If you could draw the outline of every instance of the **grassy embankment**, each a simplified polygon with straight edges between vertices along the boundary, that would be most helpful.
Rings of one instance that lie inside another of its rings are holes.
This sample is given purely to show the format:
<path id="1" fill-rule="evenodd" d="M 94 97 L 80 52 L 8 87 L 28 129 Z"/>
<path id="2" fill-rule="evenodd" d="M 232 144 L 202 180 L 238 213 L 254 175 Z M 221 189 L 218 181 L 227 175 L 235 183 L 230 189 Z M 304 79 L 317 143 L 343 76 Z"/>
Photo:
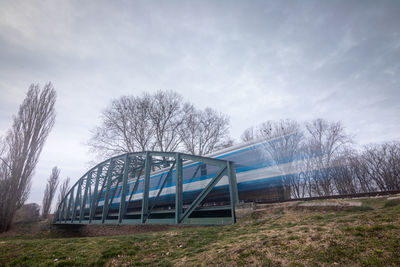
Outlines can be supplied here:
<path id="1" fill-rule="evenodd" d="M 255 213 L 235 225 L 220 227 L 177 228 L 160 232 L 139 234 L 126 236 L 68 238 L 51 238 L 52 234 L 30 237 L 14 237 L 0 238 L 0 265 L 11 266 L 121 266 L 194 266 L 198 265 L 211 266 L 361 266 L 400 266 L 400 200 L 362 199 L 362 207 L 354 207 L 346 211 L 309 211 L 292 208 L 276 207 L 268 211 Z"/>

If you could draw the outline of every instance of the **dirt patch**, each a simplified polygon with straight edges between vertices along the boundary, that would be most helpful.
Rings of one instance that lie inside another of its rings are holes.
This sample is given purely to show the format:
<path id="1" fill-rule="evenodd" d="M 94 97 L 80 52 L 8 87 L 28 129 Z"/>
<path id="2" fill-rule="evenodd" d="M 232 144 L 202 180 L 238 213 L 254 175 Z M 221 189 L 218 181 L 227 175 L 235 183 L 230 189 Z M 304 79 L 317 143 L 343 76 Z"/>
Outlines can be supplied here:
<path id="1" fill-rule="evenodd" d="M 6 232 L 0 233 L 0 238 L 14 237 L 19 236 L 29 236 L 48 235 L 51 231 L 51 223 L 46 220 L 42 220 L 40 221 L 21 223 L 15 223 L 12 225 L 10 230 Z"/>
<path id="2" fill-rule="evenodd" d="M 362 202 L 358 201 L 350 201 L 336 200 L 338 201 L 309 202 L 299 203 L 296 205 L 291 206 L 292 209 L 302 210 L 319 211 L 340 211 L 349 210 L 355 207 L 360 207 L 362 206 Z"/>
<path id="3" fill-rule="evenodd" d="M 94 236 L 105 236 L 128 235 L 136 234 L 140 233 L 164 231 L 172 229 L 188 227 L 194 227 L 192 226 L 184 226 L 162 225 L 84 225 L 78 229 L 80 235 L 89 237 Z"/>
<path id="4" fill-rule="evenodd" d="M 200 226 L 186 226 L 164 225 L 67 225 L 54 225 L 47 221 L 39 221 L 35 222 L 14 224 L 10 230 L 0 234 L 0 238 L 7 238 L 23 236 L 26 237 L 48 237 L 52 238 L 63 237 L 83 237 L 106 236 L 131 235 L 140 233 L 164 231 L 172 229 L 177 229 L 187 227 L 202 227 Z"/>

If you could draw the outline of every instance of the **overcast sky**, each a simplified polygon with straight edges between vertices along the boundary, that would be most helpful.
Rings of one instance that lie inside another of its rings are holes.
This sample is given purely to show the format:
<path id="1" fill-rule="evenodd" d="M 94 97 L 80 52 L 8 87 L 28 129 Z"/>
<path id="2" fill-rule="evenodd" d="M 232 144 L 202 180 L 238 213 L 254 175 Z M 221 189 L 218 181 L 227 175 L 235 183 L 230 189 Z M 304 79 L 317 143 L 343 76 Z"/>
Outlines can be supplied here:
<path id="1" fill-rule="evenodd" d="M 29 202 L 41 203 L 45 184 L 53 166 L 61 168 L 61 177 L 71 176 L 73 183 L 90 167 L 87 163 L 94 158 L 84 144 L 90 137 L 90 130 L 99 123 L 99 114 L 113 98 L 129 94 L 136 95 L 161 89 L 172 89 L 200 108 L 209 106 L 230 116 L 231 134 L 237 141 L 245 128 L 269 120 L 288 118 L 303 121 L 320 117 L 344 123 L 348 133 L 355 135 L 358 145 L 400 139 L 400 1 L 167 1 L 31 1 L 1 0 L 0 5 L 0 135 L 11 126 L 12 115 L 16 113 L 30 84 L 52 82 L 57 92 L 57 121 L 47 141 L 36 170 Z"/>

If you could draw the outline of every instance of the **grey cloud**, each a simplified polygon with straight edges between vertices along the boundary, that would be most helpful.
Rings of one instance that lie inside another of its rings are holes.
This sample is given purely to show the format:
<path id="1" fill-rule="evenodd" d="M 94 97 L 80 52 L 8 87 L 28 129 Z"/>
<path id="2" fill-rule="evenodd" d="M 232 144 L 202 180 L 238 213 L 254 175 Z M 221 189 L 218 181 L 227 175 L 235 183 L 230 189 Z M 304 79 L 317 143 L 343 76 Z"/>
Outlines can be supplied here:
<path id="1" fill-rule="evenodd" d="M 57 122 L 44 151 L 34 179 L 32 200 L 40 203 L 43 184 L 54 164 L 62 168 L 62 175 L 77 179 L 86 169 L 91 158 L 83 144 L 90 136 L 90 130 L 99 122 L 99 113 L 112 99 L 124 94 L 138 94 L 159 89 L 171 89 L 179 92 L 188 100 L 200 107 L 211 106 L 231 117 L 232 135 L 237 139 L 245 128 L 269 119 L 291 118 L 303 121 L 318 117 L 343 121 L 351 133 L 356 135 L 360 144 L 400 138 L 399 104 L 400 66 L 400 4 L 396 1 L 250 1 L 197 1 L 193 2 L 171 1 L 61 1 L 55 2 L 33 1 L 3 1 L 0 6 L 0 133 L 9 127 L 12 114 L 16 111 L 30 83 L 52 81 L 58 91 Z"/>

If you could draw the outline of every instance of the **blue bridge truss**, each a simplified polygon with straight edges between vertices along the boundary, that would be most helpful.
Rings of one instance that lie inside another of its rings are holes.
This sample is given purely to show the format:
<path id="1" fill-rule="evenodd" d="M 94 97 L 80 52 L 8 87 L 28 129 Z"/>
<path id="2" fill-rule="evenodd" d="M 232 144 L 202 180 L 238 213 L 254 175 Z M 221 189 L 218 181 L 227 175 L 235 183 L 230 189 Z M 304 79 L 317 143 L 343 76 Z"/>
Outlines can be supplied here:
<path id="1" fill-rule="evenodd" d="M 71 188 L 57 208 L 54 224 L 197 224 L 201 225 L 214 224 L 235 224 L 235 206 L 238 202 L 238 193 L 235 168 L 234 162 L 228 160 L 171 152 L 161 152 L 149 151 L 123 154 L 109 159 L 92 168 L 79 179 Z"/>

